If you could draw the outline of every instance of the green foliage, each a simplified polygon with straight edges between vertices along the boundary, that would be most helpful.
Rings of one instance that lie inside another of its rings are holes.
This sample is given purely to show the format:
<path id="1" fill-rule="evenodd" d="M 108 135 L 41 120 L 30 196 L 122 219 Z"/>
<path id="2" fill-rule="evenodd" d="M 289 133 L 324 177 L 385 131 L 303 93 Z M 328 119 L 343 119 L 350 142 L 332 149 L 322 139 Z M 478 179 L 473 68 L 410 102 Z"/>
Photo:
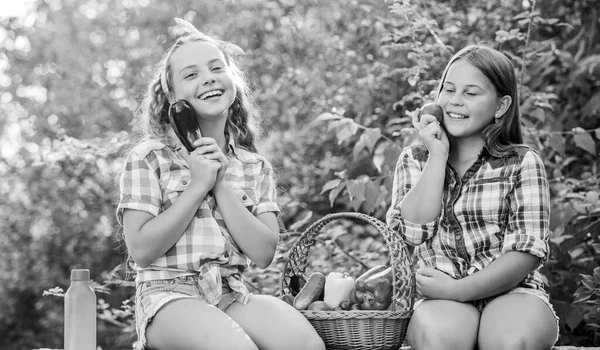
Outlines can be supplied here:
<path id="1" fill-rule="evenodd" d="M 88 267 L 104 292 L 98 300 L 99 344 L 102 348 L 129 347 L 133 338 L 131 300 L 133 290 L 122 269 L 125 250 L 120 240 L 114 213 L 117 197 L 117 178 L 128 143 L 134 136 L 131 118 L 153 67 L 172 40 L 173 17 L 183 17 L 204 31 L 240 45 L 247 53 L 243 59 L 262 112 L 265 129 L 264 147 L 278 173 L 283 220 L 287 229 L 273 264 L 265 271 L 253 267 L 246 282 L 252 291 L 276 295 L 286 251 L 304 226 L 333 211 L 360 211 L 382 219 L 390 203 L 392 173 L 400 148 L 418 141 L 409 121 L 413 112 L 426 101 L 430 101 L 445 63 L 457 49 L 469 43 L 485 42 L 507 53 L 517 65 L 521 82 L 521 111 L 528 141 L 542 153 L 551 182 L 552 199 L 551 256 L 544 270 L 551 299 L 561 318 L 561 344 L 585 346 L 598 341 L 598 255 L 594 248 L 599 242 L 600 215 L 597 142 L 600 136 L 600 62 L 597 21 L 600 3 L 590 0 L 504 1 L 342 1 L 255 0 L 146 2 L 142 1 L 33 1 L 33 12 L 24 18 L 0 18 L 0 174 L 0 258 L 0 346 L 15 348 L 60 347 L 62 343 L 62 301 L 60 288 L 67 289 L 70 268 Z M 312 255 L 316 269 L 337 269 L 345 261 L 358 270 L 349 255 L 370 261 L 382 256 L 382 241 L 367 228 L 347 222 L 324 236 L 322 249 Z M 333 254 L 331 247 L 341 247 L 347 254 Z"/>
<path id="2" fill-rule="evenodd" d="M 342 201 L 349 210 L 359 210 L 379 217 L 390 206 L 390 180 L 393 176 L 393 169 L 400 147 L 416 141 L 410 127 L 410 117 L 420 105 L 433 99 L 438 80 L 446 63 L 455 49 L 474 42 L 483 42 L 499 48 L 516 62 L 521 83 L 520 111 L 523 117 L 527 141 L 542 153 L 551 182 L 552 198 L 552 256 L 544 269 L 550 294 L 561 319 L 562 342 L 566 344 L 582 341 L 580 334 L 595 333 L 596 341 L 600 333 L 598 324 L 600 296 L 585 272 L 590 273 L 599 262 L 591 247 L 599 241 L 598 161 L 597 142 L 600 130 L 597 117 L 600 113 L 600 97 L 598 89 L 600 78 L 600 58 L 594 52 L 600 47 L 586 33 L 583 23 L 597 24 L 586 15 L 586 11 L 598 12 L 598 6 L 591 2 L 572 3 L 561 6 L 553 2 L 535 3 L 523 2 L 529 7 L 517 8 L 512 3 L 500 4 L 476 3 L 459 5 L 416 1 L 396 1 L 389 7 L 393 16 L 389 31 L 382 39 L 382 50 L 390 51 L 389 72 L 400 80 L 399 90 L 406 92 L 393 105 L 402 117 L 391 118 L 385 126 L 364 126 L 345 114 L 322 114 L 317 120 L 327 123 L 337 140 L 356 159 L 369 155 L 377 171 L 373 174 L 362 173 L 348 177 L 346 169 L 336 169 L 335 176 L 322 187 L 322 192 L 328 192 L 330 202 Z M 577 301 L 586 301 L 586 306 L 570 304 L 579 280 L 577 273 L 583 273 L 582 287 L 577 292 Z M 559 17 L 547 18 L 549 12 Z M 555 12 L 553 6 L 559 6 L 560 12 Z M 387 138 L 381 130 L 389 133 Z"/>

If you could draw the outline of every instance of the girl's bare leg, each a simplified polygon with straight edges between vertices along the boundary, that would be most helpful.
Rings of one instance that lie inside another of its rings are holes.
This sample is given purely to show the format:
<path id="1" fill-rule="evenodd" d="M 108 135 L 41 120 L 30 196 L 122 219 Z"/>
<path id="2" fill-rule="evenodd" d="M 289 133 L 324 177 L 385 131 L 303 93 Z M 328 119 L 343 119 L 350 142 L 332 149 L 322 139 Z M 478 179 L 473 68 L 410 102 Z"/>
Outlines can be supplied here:
<path id="1" fill-rule="evenodd" d="M 231 349 L 258 350 L 256 346 L 251 339 L 237 323 L 221 310 L 202 301 L 193 299 L 180 299 L 168 303 L 159 310 L 146 330 L 147 345 L 148 349 L 165 350 L 203 350 Z"/>
<path id="2" fill-rule="evenodd" d="M 325 345 L 308 320 L 290 305 L 275 297 L 263 295 L 251 295 L 249 302 L 245 305 L 234 303 L 226 310 L 227 314 L 241 326 L 261 350 L 325 350 Z"/>
<path id="3" fill-rule="evenodd" d="M 480 350 L 503 349 L 534 349 L 549 350 L 555 342 L 558 332 L 555 318 L 551 311 L 539 297 L 533 295 L 521 293 L 511 293 L 500 296 L 489 303 L 484 309 L 481 317 L 478 341 Z"/>
<path id="4" fill-rule="evenodd" d="M 424 300 L 414 311 L 410 321 L 407 332 L 407 343 L 416 350 L 459 349 L 465 350 L 474 349 L 476 344 L 480 313 L 473 305 L 469 304 L 446 300 Z"/>

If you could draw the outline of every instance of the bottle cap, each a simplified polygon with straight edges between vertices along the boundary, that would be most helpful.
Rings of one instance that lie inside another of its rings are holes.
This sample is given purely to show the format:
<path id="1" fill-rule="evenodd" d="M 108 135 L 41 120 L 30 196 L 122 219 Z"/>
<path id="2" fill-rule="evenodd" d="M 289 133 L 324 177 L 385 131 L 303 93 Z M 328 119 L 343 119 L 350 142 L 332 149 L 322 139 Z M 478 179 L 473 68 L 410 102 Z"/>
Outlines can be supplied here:
<path id="1" fill-rule="evenodd" d="M 90 271 L 87 269 L 73 269 L 71 272 L 71 278 L 69 278 L 73 281 L 86 281 L 90 280 Z"/>

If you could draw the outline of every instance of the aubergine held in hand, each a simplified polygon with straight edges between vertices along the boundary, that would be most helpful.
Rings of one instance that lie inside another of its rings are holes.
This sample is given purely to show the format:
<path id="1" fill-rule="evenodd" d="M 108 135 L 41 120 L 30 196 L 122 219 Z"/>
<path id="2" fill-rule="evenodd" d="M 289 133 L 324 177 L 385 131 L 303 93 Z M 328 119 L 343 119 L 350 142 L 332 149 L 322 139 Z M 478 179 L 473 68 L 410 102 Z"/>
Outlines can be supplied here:
<path id="1" fill-rule="evenodd" d="M 196 113 L 193 107 L 185 100 L 179 100 L 170 106 L 168 114 L 169 116 L 169 121 L 175 133 L 181 142 L 190 153 L 194 150 L 193 142 L 202 136 Z"/>
<path id="2" fill-rule="evenodd" d="M 443 121 L 444 113 L 442 107 L 437 104 L 433 103 L 428 103 L 424 105 L 423 105 L 419 111 L 419 115 L 418 113 L 419 121 L 423 114 L 427 114 L 432 115 L 439 121 L 439 123 L 443 125 Z"/>

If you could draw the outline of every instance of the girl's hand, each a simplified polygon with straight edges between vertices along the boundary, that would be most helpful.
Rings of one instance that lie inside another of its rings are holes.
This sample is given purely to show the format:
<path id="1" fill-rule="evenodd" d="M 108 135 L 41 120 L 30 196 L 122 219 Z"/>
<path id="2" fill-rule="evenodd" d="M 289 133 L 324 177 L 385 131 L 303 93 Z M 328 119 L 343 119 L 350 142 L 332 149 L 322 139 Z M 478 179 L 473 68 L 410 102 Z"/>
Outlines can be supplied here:
<path id="1" fill-rule="evenodd" d="M 200 190 L 201 192 L 206 193 L 214 187 L 218 172 L 222 165 L 217 161 L 211 159 L 196 149 L 186 157 L 190 168 L 191 176 L 191 180 L 188 188 L 195 188 Z"/>
<path id="2" fill-rule="evenodd" d="M 216 142 L 215 139 L 208 137 L 201 137 L 193 143 L 196 148 L 194 152 L 198 152 L 203 155 L 207 159 L 219 163 L 220 165 L 214 184 L 215 185 L 219 184 L 223 179 L 227 169 L 229 165 L 229 161 Z"/>
<path id="3" fill-rule="evenodd" d="M 431 154 L 438 154 L 447 155 L 449 150 L 449 140 L 445 131 L 435 116 L 428 114 L 422 114 L 419 121 L 418 113 L 415 113 L 412 118 L 413 127 L 419 132 L 419 136 L 426 146 Z"/>
<path id="4" fill-rule="evenodd" d="M 416 290 L 418 296 L 428 299 L 438 299 L 455 300 L 457 299 L 454 293 L 457 281 L 443 272 L 433 268 L 423 268 L 418 270 L 415 277 L 416 281 Z"/>

